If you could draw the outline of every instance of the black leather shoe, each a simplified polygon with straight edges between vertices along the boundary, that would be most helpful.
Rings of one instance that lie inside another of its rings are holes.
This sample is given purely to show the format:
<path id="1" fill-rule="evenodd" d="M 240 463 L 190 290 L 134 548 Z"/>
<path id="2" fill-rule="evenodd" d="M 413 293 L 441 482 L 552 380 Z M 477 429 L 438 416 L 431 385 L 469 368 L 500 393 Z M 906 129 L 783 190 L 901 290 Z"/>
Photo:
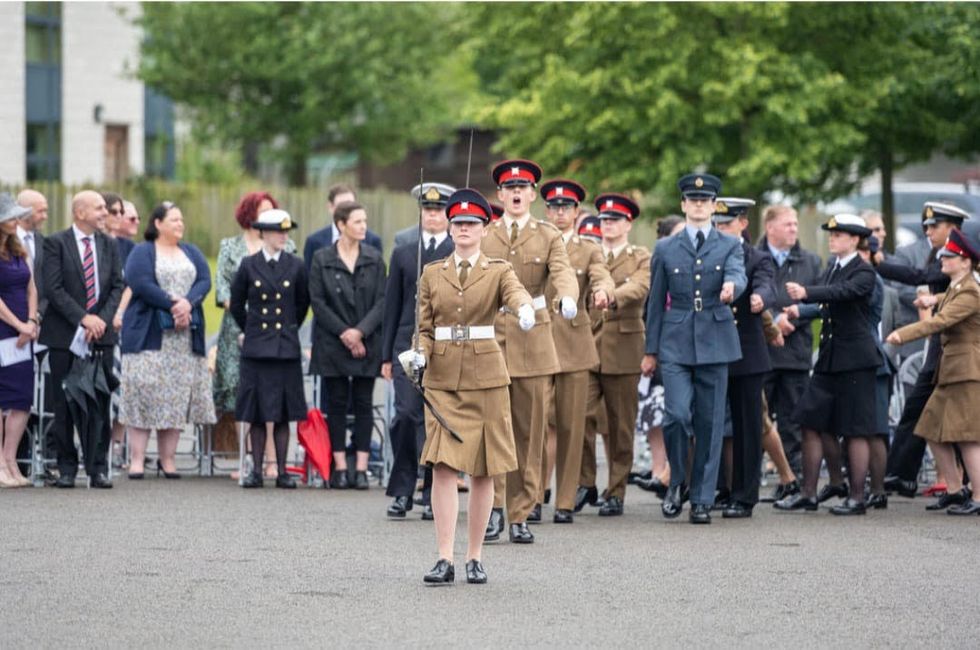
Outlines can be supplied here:
<path id="1" fill-rule="evenodd" d="M 801 489 L 799 482 L 794 480 L 789 483 L 783 484 L 779 484 L 771 495 L 760 499 L 761 502 L 772 503 L 793 495 L 799 493 Z"/>
<path id="2" fill-rule="evenodd" d="M 548 504 L 550 503 L 551 493 L 551 489 L 549 488 L 544 490 L 543 504 Z"/>
<path id="3" fill-rule="evenodd" d="M 330 480 L 330 487 L 333 489 L 347 489 L 350 487 L 350 483 L 347 470 L 335 469 L 332 473 Z"/>
<path id="4" fill-rule="evenodd" d="M 631 471 L 628 476 L 627 484 L 638 484 L 638 480 L 650 480 L 652 477 L 652 471 L 640 472 L 633 472 Z"/>
<path id="5" fill-rule="evenodd" d="M 513 523 L 510 525 L 509 536 L 510 542 L 521 544 L 529 544 L 534 542 L 534 536 L 530 531 L 526 523 Z"/>
<path id="6" fill-rule="evenodd" d="M 736 501 L 732 501 L 722 512 L 722 517 L 726 519 L 751 518 L 753 507 Z"/>
<path id="7" fill-rule="evenodd" d="M 487 575 L 480 561 L 473 559 L 466 562 L 466 578 L 468 583 L 473 584 L 485 584 L 487 581 Z"/>
<path id="8" fill-rule="evenodd" d="M 143 480 L 146 473 L 142 472 L 138 472 L 140 473 L 128 473 L 126 477 L 130 480 Z"/>
<path id="9" fill-rule="evenodd" d="M 423 578 L 424 583 L 436 585 L 453 585 L 455 578 L 454 565 L 446 559 L 439 559 L 436 564 Z"/>
<path id="10" fill-rule="evenodd" d="M 710 510 L 718 510 L 723 511 L 731 504 L 731 492 L 726 488 L 720 490 L 716 493 L 715 500 Z"/>
<path id="11" fill-rule="evenodd" d="M 111 489 L 113 486 L 112 482 L 101 472 L 89 477 L 89 488 L 106 489 Z"/>
<path id="12" fill-rule="evenodd" d="M 623 514 L 624 508 L 623 500 L 621 498 L 614 496 L 610 496 L 602 505 L 598 512 L 599 516 L 619 516 Z"/>
<path id="13" fill-rule="evenodd" d="M 421 520 L 426 521 L 434 521 L 434 514 L 432 509 L 431 504 L 425 504 L 422 511 Z"/>
<path id="14" fill-rule="evenodd" d="M 527 523 L 540 523 L 542 518 L 541 512 L 542 510 L 542 505 L 537 503 L 527 517 Z"/>
<path id="15" fill-rule="evenodd" d="M 261 475 L 257 472 L 253 472 L 248 475 L 242 480 L 242 488 L 263 488 L 263 479 Z"/>
<path id="16" fill-rule="evenodd" d="M 694 504 L 691 509 L 689 516 L 690 523 L 695 524 L 711 524 L 711 517 L 710 515 L 711 507 L 706 504 Z"/>
<path id="17" fill-rule="evenodd" d="M 75 482 L 76 478 L 72 475 L 61 475 L 55 480 L 54 485 L 55 487 L 65 489 L 70 489 L 75 487 Z"/>
<path id="18" fill-rule="evenodd" d="M 595 506 L 598 501 L 598 492 L 596 486 L 588 487 L 580 486 L 577 490 L 573 510 L 576 514 L 583 509 L 586 504 Z"/>
<path id="19" fill-rule="evenodd" d="M 665 497 L 668 489 L 668 485 L 664 484 L 658 477 L 652 476 L 647 479 L 640 477 L 634 482 L 637 486 L 646 491 L 652 492 L 662 499 Z"/>
<path id="20" fill-rule="evenodd" d="M 682 496 L 684 489 L 680 484 L 669 488 L 665 496 L 661 507 L 663 516 L 669 519 L 673 519 L 680 515 L 683 507 L 683 500 Z"/>
<path id="21" fill-rule="evenodd" d="M 962 505 L 966 503 L 970 500 L 972 495 L 969 489 L 965 486 L 955 493 L 948 493 L 938 497 L 936 501 L 926 506 L 926 510 L 934 511 L 939 510 L 943 510 L 952 505 Z"/>
<path id="22" fill-rule="evenodd" d="M 504 516 L 502 508 L 493 508 L 491 512 L 485 534 L 484 541 L 494 541 L 498 540 L 504 529 Z"/>
<path id="23" fill-rule="evenodd" d="M 830 513 L 838 516 L 865 515 L 867 510 L 865 502 L 855 500 L 847 497 L 843 502 L 830 508 Z"/>
<path id="24" fill-rule="evenodd" d="M 411 498 L 407 496 L 399 496 L 394 498 L 393 502 L 387 507 L 387 516 L 394 518 L 404 518 L 408 511 L 412 510 L 413 506 Z"/>
<path id="25" fill-rule="evenodd" d="M 296 489 L 297 485 L 295 480 L 292 476 L 287 473 L 277 476 L 275 484 L 277 488 L 286 489 Z"/>
<path id="26" fill-rule="evenodd" d="M 890 475 L 885 478 L 884 485 L 886 491 L 896 493 L 903 497 L 910 498 L 914 498 L 917 494 L 918 486 L 916 480 L 905 480 L 898 476 Z"/>
<path id="27" fill-rule="evenodd" d="M 876 494 L 866 498 L 866 507 L 869 509 L 879 509 L 877 510 L 887 509 L 888 505 L 888 498 L 886 494 Z"/>
<path id="28" fill-rule="evenodd" d="M 971 500 L 963 504 L 949 507 L 946 511 L 948 515 L 957 516 L 961 516 L 980 515 L 980 502 Z"/>
<path id="29" fill-rule="evenodd" d="M 162 473 L 165 479 L 176 480 L 182 478 L 181 474 L 174 472 L 167 472 L 163 467 L 161 460 L 157 459 L 156 463 L 157 477 Z"/>
<path id="30" fill-rule="evenodd" d="M 355 474 L 354 489 L 359 490 L 365 490 L 369 489 L 369 483 L 366 471 L 357 471 Z"/>
<path id="31" fill-rule="evenodd" d="M 573 514 L 571 510 L 563 509 L 557 509 L 554 514 L 553 518 L 553 522 L 557 524 L 570 524 L 574 522 L 574 518 Z"/>
<path id="32" fill-rule="evenodd" d="M 774 508 L 778 510 L 789 511 L 796 510 L 817 511 L 819 507 L 818 502 L 816 498 L 809 498 L 802 495 L 802 493 L 796 493 L 774 503 Z"/>
<path id="33" fill-rule="evenodd" d="M 845 499 L 849 496 L 849 487 L 846 481 L 841 484 L 836 486 L 829 484 L 825 485 L 818 493 L 816 499 L 818 504 L 826 501 L 834 497 Z"/>

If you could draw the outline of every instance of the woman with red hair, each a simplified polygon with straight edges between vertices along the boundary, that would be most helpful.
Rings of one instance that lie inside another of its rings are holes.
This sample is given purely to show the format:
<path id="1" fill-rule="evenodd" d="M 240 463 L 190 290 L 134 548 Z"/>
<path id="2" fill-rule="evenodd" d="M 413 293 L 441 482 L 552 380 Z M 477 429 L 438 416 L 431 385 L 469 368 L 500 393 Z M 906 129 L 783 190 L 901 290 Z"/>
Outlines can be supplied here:
<path id="1" fill-rule="evenodd" d="M 233 437 L 235 404 L 239 381 L 240 365 L 240 347 L 238 341 L 241 331 L 228 311 L 230 303 L 232 281 L 243 258 L 257 253 L 263 247 L 259 232 L 252 227 L 261 212 L 280 207 L 275 199 L 267 192 L 256 191 L 244 194 L 235 211 L 235 218 L 242 229 L 242 234 L 221 240 L 216 270 L 215 294 L 218 305 L 226 310 L 222 318 L 218 339 L 213 387 L 214 404 L 219 418 L 218 429 L 230 427 Z M 277 477 L 275 453 L 270 436 L 265 454 L 265 475 L 271 478 Z M 295 252 L 295 244 L 291 239 L 286 242 L 285 251 L 291 253 Z M 255 468 L 256 473 L 263 468 Z"/>

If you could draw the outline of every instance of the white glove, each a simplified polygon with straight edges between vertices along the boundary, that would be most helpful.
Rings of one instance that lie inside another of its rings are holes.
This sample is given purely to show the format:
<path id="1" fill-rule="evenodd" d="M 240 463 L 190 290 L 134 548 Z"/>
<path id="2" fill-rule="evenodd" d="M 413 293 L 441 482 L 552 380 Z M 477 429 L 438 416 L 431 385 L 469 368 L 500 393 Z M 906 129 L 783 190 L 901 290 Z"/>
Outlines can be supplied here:
<path id="1" fill-rule="evenodd" d="M 570 297 L 566 296 L 566 297 L 561 298 L 560 304 L 562 317 L 567 320 L 573 320 L 577 315 L 577 303 Z"/>
<path id="2" fill-rule="evenodd" d="M 529 304 L 525 304 L 520 306 L 518 313 L 519 325 L 522 331 L 529 331 L 535 326 L 535 315 L 533 307 Z"/>

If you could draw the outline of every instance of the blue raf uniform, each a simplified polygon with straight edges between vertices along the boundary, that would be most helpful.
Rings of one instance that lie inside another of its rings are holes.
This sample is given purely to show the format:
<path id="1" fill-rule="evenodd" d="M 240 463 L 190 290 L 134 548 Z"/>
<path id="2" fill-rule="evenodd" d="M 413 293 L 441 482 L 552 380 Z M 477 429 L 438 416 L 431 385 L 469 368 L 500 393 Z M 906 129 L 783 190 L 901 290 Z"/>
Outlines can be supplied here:
<path id="1" fill-rule="evenodd" d="M 652 284 L 648 304 L 646 328 L 646 354 L 656 356 L 661 370 L 665 393 L 664 433 L 671 470 L 671 485 L 662 508 L 665 516 L 674 517 L 680 513 L 685 485 L 689 484 L 691 501 L 700 517 L 692 513 L 692 521 L 711 521 L 707 514 L 714 500 L 725 420 L 728 365 L 741 358 L 740 343 L 731 307 L 720 300 L 723 283 L 734 283 L 734 297 L 738 297 L 746 287 L 743 249 L 740 239 L 720 233 L 708 224 L 700 231 L 689 223 L 682 232 L 658 242 L 651 264 Z M 721 180 L 708 174 L 689 174 L 677 183 L 685 199 L 713 200 L 721 187 Z M 686 473 L 689 439 L 694 438 L 694 455 L 690 478 Z"/>

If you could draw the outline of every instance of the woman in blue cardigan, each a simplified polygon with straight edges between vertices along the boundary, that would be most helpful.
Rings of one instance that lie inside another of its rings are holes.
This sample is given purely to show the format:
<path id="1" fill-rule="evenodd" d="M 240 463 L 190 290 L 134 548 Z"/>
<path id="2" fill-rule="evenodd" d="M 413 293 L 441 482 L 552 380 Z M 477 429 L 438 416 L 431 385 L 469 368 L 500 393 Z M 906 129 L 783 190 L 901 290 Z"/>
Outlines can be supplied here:
<path id="1" fill-rule="evenodd" d="M 158 450 L 157 473 L 163 472 L 167 478 L 179 478 L 175 464 L 175 455 L 180 433 L 186 424 L 210 424 L 215 422 L 210 379 L 205 353 L 205 327 L 202 303 L 211 286 L 210 271 L 206 260 L 198 248 L 182 241 L 184 229 L 182 213 L 173 203 L 164 202 L 154 209 L 144 235 L 146 242 L 135 247 L 127 259 L 125 276 L 133 295 L 123 317 L 121 340 L 123 395 L 119 420 L 129 427 L 131 455 L 129 479 L 143 479 L 145 456 L 150 430 L 157 430 Z"/>

